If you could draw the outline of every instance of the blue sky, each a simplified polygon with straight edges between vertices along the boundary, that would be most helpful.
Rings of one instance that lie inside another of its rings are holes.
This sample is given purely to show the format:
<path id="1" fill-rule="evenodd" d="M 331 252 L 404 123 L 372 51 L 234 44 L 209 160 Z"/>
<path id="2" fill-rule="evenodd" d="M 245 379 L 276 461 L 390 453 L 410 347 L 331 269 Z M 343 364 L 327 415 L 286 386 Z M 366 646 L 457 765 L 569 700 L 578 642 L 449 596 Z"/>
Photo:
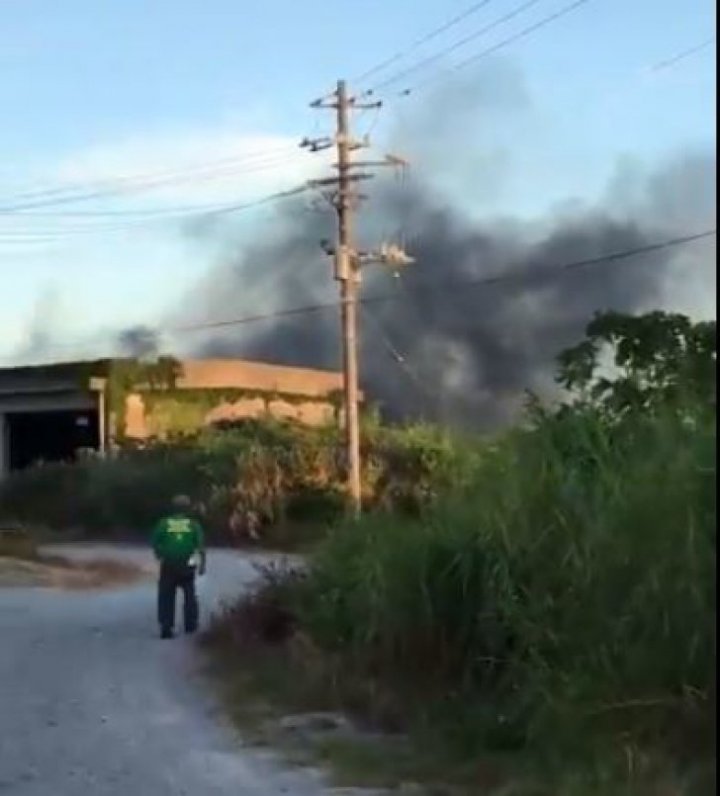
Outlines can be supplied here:
<path id="1" fill-rule="evenodd" d="M 329 119 L 307 109 L 308 101 L 330 88 L 336 78 L 357 76 L 473 4 L 468 0 L 267 1 L 253 4 L 227 0 L 0 0 L 0 152 L 0 207 L 12 208 L 23 193 L 160 172 L 175 173 L 205 164 L 272 151 L 268 162 L 210 180 L 193 180 L 115 199 L 34 208 L 33 214 L 0 211 L 0 263 L 4 304 L 0 325 L 0 361 L 11 361 L 34 329 L 45 324 L 63 338 L 70 356 L 75 338 L 131 323 L 157 323 L 175 297 L 182 295 L 224 254 L 218 248 L 183 234 L 172 223 L 127 228 L 125 216 L 71 216 L 68 212 L 120 213 L 244 201 L 293 186 L 316 168 L 291 148 L 302 135 L 322 131 Z M 470 69 L 466 79 L 490 79 L 498 63 L 521 76 L 532 112 L 504 143 L 515 160 L 514 176 L 502 190 L 483 198 L 478 212 L 531 216 L 574 196 L 591 201 L 601 193 L 620 158 L 651 162 L 680 149 L 715 147 L 715 44 L 665 70 L 650 72 L 648 68 L 715 35 L 715 12 L 713 0 L 591 0 L 572 13 Z M 408 57 L 407 64 L 430 55 L 516 7 L 519 0 L 491 0 L 485 7 Z M 567 4 L 570 0 L 539 0 L 527 13 L 453 53 L 446 66 L 477 52 Z M 395 122 L 404 105 L 392 91 L 376 131 L 380 143 L 394 128 L 410 138 L 413 126 Z M 468 163 L 481 156 L 480 146 L 497 144 L 509 128 L 491 117 L 474 153 L 468 141 Z M 437 94 L 429 91 L 405 102 L 419 106 Z M 246 216 L 249 237 L 255 218 Z M 442 75 L 433 90 L 442 92 Z"/>

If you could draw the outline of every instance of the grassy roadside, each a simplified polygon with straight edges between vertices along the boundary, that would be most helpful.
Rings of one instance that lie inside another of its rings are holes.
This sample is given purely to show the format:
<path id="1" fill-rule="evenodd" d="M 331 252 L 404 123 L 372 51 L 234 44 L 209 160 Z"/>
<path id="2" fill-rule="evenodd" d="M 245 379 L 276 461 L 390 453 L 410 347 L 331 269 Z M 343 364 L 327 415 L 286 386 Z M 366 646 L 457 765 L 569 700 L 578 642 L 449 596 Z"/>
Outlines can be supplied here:
<path id="1" fill-rule="evenodd" d="M 410 780 L 464 788 L 464 792 L 525 796 L 702 796 L 714 792 L 715 684 L 715 419 L 699 415 L 691 422 L 673 413 L 634 418 L 620 430 L 584 411 L 545 419 L 533 429 L 511 434 L 483 458 L 469 487 L 447 495 L 416 519 L 381 513 L 335 531 L 317 548 L 305 573 L 267 571 L 256 590 L 220 615 L 204 640 L 228 681 L 227 703 L 238 719 L 261 729 L 267 742 L 278 740 L 276 716 L 305 711 L 338 711 L 354 720 L 360 730 L 348 737 L 310 733 L 305 751 L 331 764 L 342 781 L 395 785 Z"/>
<path id="2" fill-rule="evenodd" d="M 209 671 L 231 718 L 246 744 L 275 749 L 291 765 L 321 766 L 336 787 L 361 787 L 440 796 L 709 796 L 715 792 L 715 759 L 707 738 L 687 737 L 684 756 L 670 755 L 661 747 L 639 747 L 630 736 L 620 755 L 609 739 L 578 728 L 578 740 L 584 747 L 582 755 L 566 756 L 560 748 L 555 754 L 515 745 L 497 726 L 497 736 L 478 753 L 471 716 L 490 712 L 486 704 L 457 706 L 435 694 L 419 706 L 417 694 L 398 695 L 398 691 L 349 668 L 349 661 L 321 662 L 308 649 L 301 653 L 291 644 L 263 644 L 231 648 L 221 641 L 204 639 Z M 472 726 L 463 726 L 460 715 Z"/>
<path id="3" fill-rule="evenodd" d="M 485 734 L 482 751 L 478 753 L 475 718 L 493 712 L 487 703 L 457 706 L 447 694 L 418 694 L 412 684 L 382 681 L 357 668 L 349 658 L 328 656 L 299 634 L 277 641 L 275 619 L 269 619 L 269 637 L 238 635 L 237 615 L 219 617 L 202 640 L 208 662 L 208 672 L 244 742 L 278 751 L 289 764 L 319 766 L 328 772 L 333 785 L 442 796 L 708 796 L 715 791 L 715 760 L 706 737 L 695 750 L 696 738 L 686 738 L 686 757 L 668 756 L 662 747 L 640 747 L 629 737 L 620 757 L 608 738 L 589 730 L 578 739 L 584 748 L 581 756 L 566 757 L 560 748 L 556 754 L 519 745 L 505 726 L 496 723 L 493 734 Z"/>
<path id="4" fill-rule="evenodd" d="M 332 784 L 339 788 L 402 789 L 423 794 L 494 793 L 508 777 L 510 762 L 498 754 L 470 764 L 433 743 L 430 738 L 412 737 L 387 721 L 374 722 L 369 702 L 364 702 L 373 683 L 341 676 L 326 663 L 311 662 L 294 645 L 257 643 L 243 645 L 241 649 L 227 643 L 221 625 L 217 625 L 202 641 L 208 660 L 207 670 L 244 742 L 278 751 L 289 764 L 320 766 L 329 773 Z"/>

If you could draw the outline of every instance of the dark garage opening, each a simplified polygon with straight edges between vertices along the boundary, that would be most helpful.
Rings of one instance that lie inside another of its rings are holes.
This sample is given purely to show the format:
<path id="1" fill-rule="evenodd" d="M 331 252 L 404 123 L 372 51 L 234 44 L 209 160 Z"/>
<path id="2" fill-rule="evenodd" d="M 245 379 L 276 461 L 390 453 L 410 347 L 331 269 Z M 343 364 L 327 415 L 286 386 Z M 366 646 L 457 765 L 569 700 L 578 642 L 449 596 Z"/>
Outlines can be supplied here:
<path id="1" fill-rule="evenodd" d="M 9 467 L 11 471 L 24 469 L 40 462 L 72 461 L 75 457 L 78 449 L 85 448 L 97 449 L 99 445 L 98 412 L 93 410 L 77 411 L 62 410 L 34 412 L 12 413 L 7 415 Z"/>

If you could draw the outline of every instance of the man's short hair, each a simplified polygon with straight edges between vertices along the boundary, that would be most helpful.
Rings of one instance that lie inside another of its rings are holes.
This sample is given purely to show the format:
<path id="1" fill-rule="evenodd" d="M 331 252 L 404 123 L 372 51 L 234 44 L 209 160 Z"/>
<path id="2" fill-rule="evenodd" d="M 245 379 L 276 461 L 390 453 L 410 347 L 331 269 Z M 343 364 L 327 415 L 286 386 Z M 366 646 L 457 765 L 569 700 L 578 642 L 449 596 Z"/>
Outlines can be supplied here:
<path id="1" fill-rule="evenodd" d="M 181 511 L 186 511 L 190 509 L 192 505 L 192 503 L 189 497 L 185 495 L 175 495 L 172 500 L 172 506 L 174 510 Z"/>

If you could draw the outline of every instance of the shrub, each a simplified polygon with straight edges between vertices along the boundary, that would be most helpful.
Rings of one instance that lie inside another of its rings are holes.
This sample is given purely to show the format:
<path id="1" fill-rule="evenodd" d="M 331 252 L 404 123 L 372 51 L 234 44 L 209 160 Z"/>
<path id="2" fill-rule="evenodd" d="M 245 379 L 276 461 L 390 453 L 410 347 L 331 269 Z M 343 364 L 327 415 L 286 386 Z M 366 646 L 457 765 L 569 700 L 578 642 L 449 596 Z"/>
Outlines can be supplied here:
<path id="1" fill-rule="evenodd" d="M 264 645 L 277 645 L 290 640 L 297 627 L 296 614 L 290 607 L 292 595 L 305 579 L 301 570 L 285 565 L 269 564 L 256 566 L 259 584 L 241 603 L 223 605 L 222 609 L 213 616 L 209 627 L 203 635 L 204 641 L 210 644 L 221 642 L 230 644 L 247 651 L 249 646 Z M 229 639 L 226 632 L 227 627 L 232 630 Z"/>
<path id="2" fill-rule="evenodd" d="M 301 628 L 330 654 L 342 653 L 419 697 L 421 713 L 456 699 L 455 719 L 473 714 L 477 742 L 486 746 L 500 715 L 514 744 L 520 736 L 539 746 L 547 738 L 566 751 L 577 741 L 588 748 L 591 730 L 629 733 L 624 744 L 646 741 L 651 730 L 668 742 L 701 725 L 706 732 L 714 721 L 715 481 L 715 422 L 689 426 L 673 414 L 637 419 L 632 430 L 618 438 L 590 411 L 549 418 L 532 430 L 513 433 L 485 454 L 470 485 L 446 496 L 419 522 L 382 513 L 333 533 L 317 551 L 297 608 Z"/>
<path id="3" fill-rule="evenodd" d="M 0 485 L 0 518 L 63 530 L 76 529 L 92 534 L 116 532 L 145 534 L 179 491 L 190 496 L 212 539 L 228 543 L 256 539 L 296 525 L 315 525 L 320 533 L 341 517 L 345 505 L 340 434 L 333 428 L 310 429 L 269 420 L 235 424 L 168 441 L 152 441 L 142 446 L 128 446 L 109 458 L 85 457 L 74 463 L 47 464 L 13 475 Z M 367 430 L 363 441 L 367 456 L 364 474 L 366 505 L 380 505 L 399 512 L 417 513 L 433 500 L 439 487 L 452 481 L 460 466 L 462 449 L 448 435 L 426 427 L 386 428 L 374 426 Z M 289 532 L 282 531 L 283 540 L 289 541 Z"/>
<path id="4" fill-rule="evenodd" d="M 618 380 L 596 379 L 599 344 L 575 349 L 563 358 L 563 369 L 586 393 L 551 411 L 532 403 L 528 424 L 482 445 L 462 443 L 428 429 L 368 434 L 365 438 L 377 511 L 333 530 L 316 550 L 304 581 L 288 583 L 284 599 L 298 638 L 328 663 L 333 695 L 357 710 L 357 694 L 365 695 L 364 711 L 373 715 L 379 702 L 400 706 L 405 726 L 432 751 L 445 745 L 466 762 L 491 749 L 522 749 L 556 768 L 557 779 L 543 793 L 710 793 L 707 783 L 714 779 L 715 686 L 715 398 L 708 377 L 714 373 L 713 328 L 655 314 L 637 324 L 619 315 L 594 321 L 590 330 L 602 343 L 617 345 Z M 703 776 L 676 787 L 677 770 L 687 773 L 691 759 Z"/>

